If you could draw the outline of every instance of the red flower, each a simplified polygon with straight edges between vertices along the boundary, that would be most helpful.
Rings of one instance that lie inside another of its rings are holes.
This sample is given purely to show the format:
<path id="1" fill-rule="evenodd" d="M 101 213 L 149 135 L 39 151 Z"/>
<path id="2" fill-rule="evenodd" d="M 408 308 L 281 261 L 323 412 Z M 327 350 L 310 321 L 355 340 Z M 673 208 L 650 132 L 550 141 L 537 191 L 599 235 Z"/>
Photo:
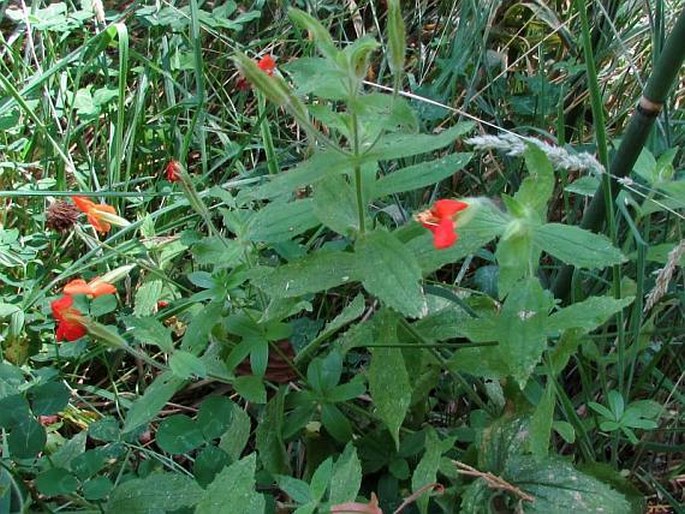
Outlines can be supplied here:
<path id="1" fill-rule="evenodd" d="M 434 245 L 436 249 L 443 249 L 448 248 L 454 244 L 458 238 L 454 217 L 461 211 L 467 208 L 468 204 L 457 200 L 443 199 L 435 202 L 432 208 L 416 215 L 416 220 L 433 233 L 434 239 Z"/>
<path id="2" fill-rule="evenodd" d="M 63 292 L 67 295 L 83 294 L 93 298 L 108 294 L 113 294 L 117 291 L 113 285 L 103 281 L 97 277 L 88 283 L 87 283 L 82 279 L 74 279 L 64 286 Z"/>
<path id="3" fill-rule="evenodd" d="M 170 160 L 165 169 L 165 175 L 167 180 L 171 182 L 176 182 L 181 180 L 181 166 L 179 162 L 175 160 Z"/>
<path id="4" fill-rule="evenodd" d="M 73 307 L 73 297 L 66 295 L 50 303 L 53 316 L 57 321 L 56 337 L 57 341 L 67 340 L 68 341 L 74 341 L 84 336 L 87 332 L 86 328 L 83 323 L 83 317 L 81 312 L 77 309 Z"/>
<path id="5" fill-rule="evenodd" d="M 108 215 L 112 215 L 116 216 L 116 211 L 114 207 L 104 204 L 97 204 L 89 199 L 81 196 L 72 196 L 72 199 L 76 205 L 82 212 L 86 213 L 89 223 L 99 232 L 105 233 L 112 229 L 108 219 Z"/>
<path id="6" fill-rule="evenodd" d="M 276 66 L 276 64 L 272 56 L 267 54 L 256 63 L 259 68 L 270 76 L 272 76 Z"/>

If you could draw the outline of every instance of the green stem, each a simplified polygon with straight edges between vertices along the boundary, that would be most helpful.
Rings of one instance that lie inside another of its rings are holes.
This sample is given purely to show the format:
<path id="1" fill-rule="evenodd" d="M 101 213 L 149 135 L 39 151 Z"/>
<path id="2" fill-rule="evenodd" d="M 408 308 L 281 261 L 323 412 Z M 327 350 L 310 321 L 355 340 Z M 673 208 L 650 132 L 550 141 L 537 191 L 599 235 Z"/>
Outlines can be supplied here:
<path id="1" fill-rule="evenodd" d="M 360 159 L 359 128 L 357 114 L 356 115 L 353 99 L 350 102 L 352 122 L 353 138 L 354 172 L 354 176 L 358 214 L 359 231 L 359 235 L 363 235 L 365 231 L 366 208 L 364 200 L 363 189 L 363 180 Z"/>

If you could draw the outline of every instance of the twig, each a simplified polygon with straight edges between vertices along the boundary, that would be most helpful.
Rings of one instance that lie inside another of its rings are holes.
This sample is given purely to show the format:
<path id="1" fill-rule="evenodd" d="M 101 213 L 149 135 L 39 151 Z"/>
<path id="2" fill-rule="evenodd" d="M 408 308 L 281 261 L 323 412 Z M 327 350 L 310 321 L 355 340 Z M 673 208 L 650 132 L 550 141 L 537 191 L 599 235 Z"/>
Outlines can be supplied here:
<path id="1" fill-rule="evenodd" d="M 508 491 L 524 501 L 534 502 L 535 498 L 521 490 L 521 489 L 507 482 L 501 478 L 489 472 L 482 472 L 470 466 L 459 461 L 452 461 L 457 468 L 460 474 L 482 478 L 490 488 Z"/>

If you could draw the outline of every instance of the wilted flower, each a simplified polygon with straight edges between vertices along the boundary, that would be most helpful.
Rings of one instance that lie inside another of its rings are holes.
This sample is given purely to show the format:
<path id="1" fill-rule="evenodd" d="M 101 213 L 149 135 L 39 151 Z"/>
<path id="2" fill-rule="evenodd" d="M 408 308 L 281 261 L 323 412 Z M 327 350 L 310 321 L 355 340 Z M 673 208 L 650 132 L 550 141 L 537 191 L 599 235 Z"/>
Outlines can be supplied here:
<path id="1" fill-rule="evenodd" d="M 46 212 L 46 224 L 48 228 L 61 232 L 65 232 L 71 229 L 75 224 L 80 211 L 77 207 L 70 203 L 62 201 L 54 201 L 48 208 Z"/>
<path id="2" fill-rule="evenodd" d="M 181 166 L 179 162 L 172 159 L 167 165 L 165 169 L 165 176 L 168 181 L 172 182 L 176 182 L 181 180 Z"/>

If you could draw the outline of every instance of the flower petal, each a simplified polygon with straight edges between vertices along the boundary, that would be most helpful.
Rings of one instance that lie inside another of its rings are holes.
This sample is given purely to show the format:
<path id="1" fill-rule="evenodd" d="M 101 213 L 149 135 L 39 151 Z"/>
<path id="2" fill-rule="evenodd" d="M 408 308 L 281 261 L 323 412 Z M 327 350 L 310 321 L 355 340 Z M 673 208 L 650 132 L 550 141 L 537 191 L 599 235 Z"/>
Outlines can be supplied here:
<path id="1" fill-rule="evenodd" d="M 77 207 L 84 213 L 88 213 L 95 204 L 93 201 L 85 197 L 79 196 L 72 196 L 71 198 Z"/>
<path id="2" fill-rule="evenodd" d="M 86 283 L 86 281 L 82 279 L 75 279 L 66 284 L 62 292 L 66 295 L 78 295 L 76 294 L 92 295 L 92 289 L 90 285 Z"/>
<path id="3" fill-rule="evenodd" d="M 457 200 L 447 199 L 440 199 L 442 200 L 437 200 L 431 209 L 432 214 L 439 219 L 451 218 L 452 217 L 459 212 L 467 208 L 469 204 Z"/>
<path id="4" fill-rule="evenodd" d="M 63 340 L 70 341 L 74 341 L 86 335 L 87 331 L 85 327 L 79 323 L 66 321 L 60 321 L 57 327 L 56 334 L 56 339 L 58 342 Z"/>
<path id="5" fill-rule="evenodd" d="M 257 64 L 258 67 L 269 75 L 273 75 L 273 72 L 276 66 L 276 63 L 271 55 L 266 55 L 258 61 Z"/>
<path id="6" fill-rule="evenodd" d="M 95 298 L 103 295 L 112 294 L 116 293 L 116 287 L 111 284 L 107 282 L 102 281 L 97 278 L 92 281 L 88 284 L 91 288 L 91 295 Z"/>
<path id="7" fill-rule="evenodd" d="M 58 299 L 51 302 L 51 309 L 53 317 L 58 321 L 62 321 L 64 318 L 64 312 L 70 308 L 73 304 L 73 298 L 70 296 L 63 296 Z"/>
<path id="8" fill-rule="evenodd" d="M 449 217 L 441 220 L 437 225 L 428 228 L 433 232 L 434 238 L 433 244 L 436 249 L 444 249 L 453 245 L 457 240 L 457 236 L 454 223 Z"/>

